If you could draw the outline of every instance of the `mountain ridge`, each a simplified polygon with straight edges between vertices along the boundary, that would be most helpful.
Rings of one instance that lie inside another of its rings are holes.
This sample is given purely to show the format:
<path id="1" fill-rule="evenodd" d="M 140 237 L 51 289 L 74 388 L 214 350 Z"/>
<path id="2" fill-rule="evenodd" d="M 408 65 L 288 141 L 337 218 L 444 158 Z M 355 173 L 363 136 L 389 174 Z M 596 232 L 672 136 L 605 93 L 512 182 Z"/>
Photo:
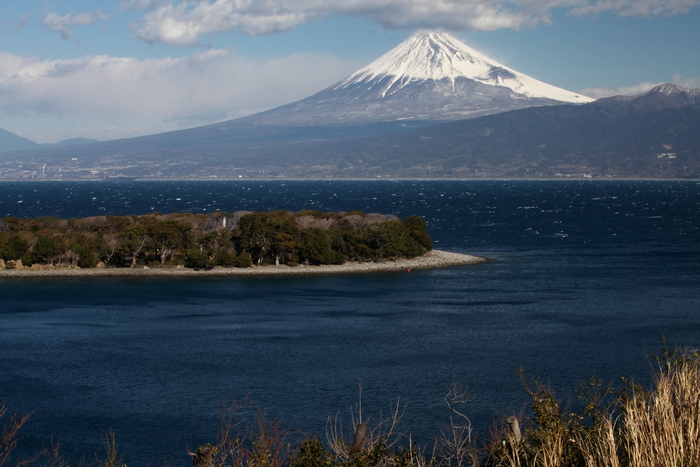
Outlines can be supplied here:
<path id="1" fill-rule="evenodd" d="M 4 152 L 20 150 L 28 150 L 63 147 L 100 142 L 97 140 L 86 138 L 71 138 L 55 143 L 37 143 L 33 141 L 6 130 L 0 128 L 0 153 Z"/>
<path id="2" fill-rule="evenodd" d="M 0 155 L 0 177 L 7 179 L 50 178 L 104 179 L 125 177 L 149 179 L 282 178 L 543 178 L 562 177 L 700 178 L 700 91 L 665 83 L 639 96 L 617 96 L 584 103 L 565 103 L 544 97 L 534 97 L 539 87 L 522 89 L 531 95 L 519 94 L 505 84 L 518 88 L 528 83 L 516 72 L 462 50 L 454 60 L 444 55 L 452 46 L 438 43 L 446 36 L 429 33 L 411 36 L 424 45 L 402 51 L 400 46 L 348 78 L 305 99 L 249 117 L 186 130 L 78 146 L 9 152 Z M 439 57 L 424 63 L 386 59 L 394 53 L 404 57 L 414 51 L 420 56 Z M 396 73 L 388 73 L 385 64 L 393 62 Z M 470 74 L 466 72 L 465 60 L 475 66 Z"/>
<path id="3" fill-rule="evenodd" d="M 62 176 L 74 178 L 108 178 L 131 177 L 148 179 L 277 178 L 466 178 L 700 178 L 700 92 L 678 87 L 661 87 L 641 95 L 604 98 L 591 103 L 534 107 L 469 119 L 404 129 L 402 133 L 384 133 L 337 142 L 331 138 L 312 146 L 291 144 L 287 134 L 276 145 L 272 144 L 264 126 L 258 128 L 256 146 L 268 144 L 265 148 L 242 152 L 232 158 L 225 145 L 218 148 L 214 141 L 208 147 L 176 145 L 142 160 L 126 154 L 88 157 L 97 145 L 79 146 L 63 152 L 61 157 L 56 157 L 57 151 L 33 152 L 30 158 L 17 153 L 0 164 L 0 174 L 6 174 L 13 166 L 22 165 L 23 179 L 42 172 L 44 163 L 48 174 L 60 166 Z M 322 131 L 316 127 L 307 127 L 305 136 L 321 136 Z M 302 128 L 288 129 L 298 137 Z M 136 154 L 143 152 L 145 147 L 136 146 Z"/>
<path id="4" fill-rule="evenodd" d="M 700 90 L 665 87 L 656 87 L 643 95 L 605 98 L 585 105 L 565 105 L 527 108 L 478 118 L 444 123 L 419 129 L 400 135 L 387 135 L 369 138 L 342 145 L 327 145 L 301 152 L 297 151 L 269 155 L 254 161 L 258 167 L 266 167 L 271 173 L 283 171 L 294 176 L 302 165 L 310 178 L 324 178 L 328 173 L 347 178 L 374 178 L 378 176 L 392 178 L 684 178 L 700 178 Z"/>

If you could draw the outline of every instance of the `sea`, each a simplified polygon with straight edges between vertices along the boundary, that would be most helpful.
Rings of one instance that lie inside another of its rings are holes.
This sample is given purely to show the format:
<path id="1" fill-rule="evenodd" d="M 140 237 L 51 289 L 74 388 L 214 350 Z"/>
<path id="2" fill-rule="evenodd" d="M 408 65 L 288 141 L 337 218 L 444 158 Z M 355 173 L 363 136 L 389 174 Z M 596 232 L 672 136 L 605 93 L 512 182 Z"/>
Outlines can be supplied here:
<path id="1" fill-rule="evenodd" d="M 345 437 L 351 436 L 352 413 L 361 401 L 364 420 L 377 424 L 399 405 L 402 418 L 398 430 L 429 446 L 452 415 L 444 399 L 452 383 L 468 391 L 471 400 L 459 408 L 468 416 L 477 436 L 484 437 L 508 415 L 529 416 L 529 397 L 517 372 L 549 386 L 567 410 L 576 410 L 580 385 L 593 376 L 620 385 L 622 376 L 648 386 L 657 365 L 653 357 L 666 346 L 700 348 L 700 182 L 692 181 L 152 181 L 0 182 L 0 217 L 72 217 L 182 212 L 295 210 L 354 211 L 424 217 L 436 249 L 486 256 L 493 263 L 411 272 L 317 277 L 197 278 L 102 278 L 0 279 L 0 396 L 12 412 L 33 414 L 21 433 L 17 455 L 25 455 L 57 441 L 71 465 L 88 464 L 103 453 L 104 437 L 112 430 L 127 466 L 192 465 L 186 451 L 216 440 L 224 407 L 242 403 L 239 420 L 251 420 L 261 413 L 293 433 L 325 439 L 329 421 L 343 426 Z"/>

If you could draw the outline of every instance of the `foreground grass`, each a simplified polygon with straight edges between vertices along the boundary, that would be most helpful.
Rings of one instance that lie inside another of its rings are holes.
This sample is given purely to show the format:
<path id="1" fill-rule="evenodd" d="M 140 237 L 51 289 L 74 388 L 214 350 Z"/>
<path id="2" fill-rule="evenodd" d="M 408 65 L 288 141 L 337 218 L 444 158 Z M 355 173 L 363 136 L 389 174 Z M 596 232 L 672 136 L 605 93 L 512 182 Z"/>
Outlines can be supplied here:
<path id="1" fill-rule="evenodd" d="M 388 414 L 371 426 L 364 420 L 361 402 L 355 409 L 348 434 L 337 417 L 329 419 L 324 440 L 313 437 L 295 435 L 284 429 L 279 421 L 267 419 L 263 412 L 252 423 L 237 419 L 243 404 L 234 404 L 226 409 L 217 438 L 189 454 L 196 467 L 464 467 L 472 466 L 595 467 L 682 467 L 700 466 L 700 352 L 696 350 L 665 349 L 655 358 L 656 365 L 651 386 L 646 388 L 623 378 L 620 388 L 593 378 L 578 391 L 584 409 L 577 413 L 565 410 L 547 386 L 520 373 L 524 387 L 531 398 L 531 418 L 510 416 L 486 439 L 476 439 L 463 407 L 470 397 L 454 385 L 444 399 L 453 414 L 431 446 L 420 446 L 412 440 L 410 433 L 397 429 L 404 409 L 398 402 Z M 59 445 L 54 445 L 28 459 L 15 460 L 11 454 L 17 445 L 18 433 L 31 415 L 9 416 L 3 403 L 0 407 L 0 465 L 69 467 L 69 462 L 61 456 Z M 105 438 L 106 455 L 95 458 L 91 465 L 98 467 L 123 467 L 113 432 Z"/>

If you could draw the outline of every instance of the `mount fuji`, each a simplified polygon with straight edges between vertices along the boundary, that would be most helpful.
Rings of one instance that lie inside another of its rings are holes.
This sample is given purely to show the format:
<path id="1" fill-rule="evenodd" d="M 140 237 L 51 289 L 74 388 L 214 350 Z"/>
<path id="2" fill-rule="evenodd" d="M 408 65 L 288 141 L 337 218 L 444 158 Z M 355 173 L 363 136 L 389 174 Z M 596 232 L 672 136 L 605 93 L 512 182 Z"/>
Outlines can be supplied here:
<path id="1" fill-rule="evenodd" d="M 536 106 L 592 102 L 594 99 L 547 84 L 507 67 L 483 55 L 446 33 L 422 31 L 415 34 L 384 55 L 340 82 L 305 99 L 243 119 L 252 122 L 275 124 L 313 125 L 350 124 L 404 120 L 450 121 Z"/>
<path id="2" fill-rule="evenodd" d="M 381 135 L 404 133 L 431 125 L 527 108 L 567 104 L 584 105 L 593 99 L 544 83 L 505 66 L 477 52 L 446 33 L 420 31 L 384 55 L 345 79 L 305 99 L 251 116 L 195 128 L 134 138 L 47 149 L 25 149 L 3 152 L 0 146 L 0 171 L 3 179 L 31 178 L 40 174 L 44 178 L 98 179 L 128 177 L 155 179 L 172 178 L 234 178 L 286 176 L 251 166 L 255 161 L 290 151 L 304 150 L 328 144 Z M 303 177 L 298 171 L 294 176 Z"/>

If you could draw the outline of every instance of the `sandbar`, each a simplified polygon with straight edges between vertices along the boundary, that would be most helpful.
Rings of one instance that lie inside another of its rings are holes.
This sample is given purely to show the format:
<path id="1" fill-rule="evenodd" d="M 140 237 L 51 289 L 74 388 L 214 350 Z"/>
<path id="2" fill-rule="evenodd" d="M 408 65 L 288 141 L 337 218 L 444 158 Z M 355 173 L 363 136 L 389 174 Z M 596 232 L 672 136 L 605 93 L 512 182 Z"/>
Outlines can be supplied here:
<path id="1" fill-rule="evenodd" d="M 437 250 L 433 250 L 422 256 L 410 259 L 400 259 L 378 262 L 347 262 L 341 265 L 325 265 L 317 266 L 301 265 L 293 267 L 284 265 L 256 266 L 245 268 L 229 268 L 219 267 L 198 270 L 189 268 L 71 268 L 52 267 L 11 269 L 0 270 L 0 278 L 80 277 L 165 277 L 270 276 L 305 275 L 309 276 L 347 274 L 369 274 L 383 272 L 406 272 L 429 269 L 478 264 L 492 262 L 492 260 L 482 257 Z"/>

